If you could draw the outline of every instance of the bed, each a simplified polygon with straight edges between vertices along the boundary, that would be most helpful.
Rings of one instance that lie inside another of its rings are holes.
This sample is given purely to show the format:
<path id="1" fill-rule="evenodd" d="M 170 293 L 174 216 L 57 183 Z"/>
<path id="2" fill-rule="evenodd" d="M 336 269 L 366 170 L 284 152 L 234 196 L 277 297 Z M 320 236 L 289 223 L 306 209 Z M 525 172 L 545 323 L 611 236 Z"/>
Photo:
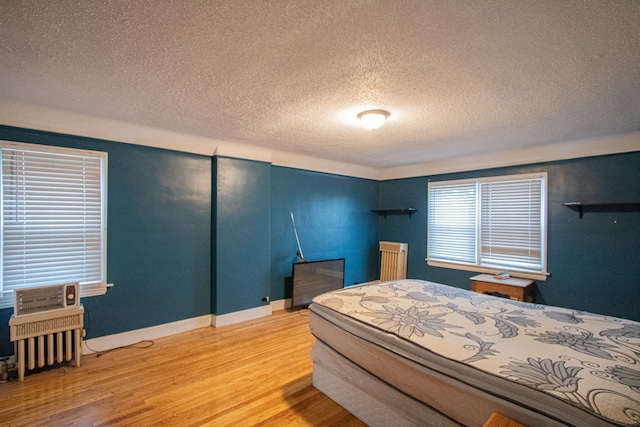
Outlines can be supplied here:
<path id="1" fill-rule="evenodd" d="M 591 313 L 506 299 L 421 280 L 401 280 L 350 287 L 316 296 L 309 308 L 310 328 L 316 339 L 312 351 L 314 386 L 371 426 L 427 425 L 432 426 L 481 426 L 495 412 L 528 426 L 640 426 L 640 323 Z"/>

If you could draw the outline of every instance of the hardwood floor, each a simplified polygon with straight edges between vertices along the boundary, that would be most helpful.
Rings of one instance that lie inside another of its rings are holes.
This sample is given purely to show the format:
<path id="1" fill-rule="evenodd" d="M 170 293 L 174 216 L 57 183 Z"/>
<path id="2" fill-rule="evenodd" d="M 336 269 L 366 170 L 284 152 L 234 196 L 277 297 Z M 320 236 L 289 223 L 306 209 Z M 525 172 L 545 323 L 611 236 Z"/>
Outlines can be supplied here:
<path id="1" fill-rule="evenodd" d="M 26 376 L 23 382 L 12 381 L 0 384 L 0 426 L 148 426 L 152 425 L 187 426 L 275 426 L 365 426 L 362 422 L 313 387 L 311 383 L 312 364 L 308 355 L 314 340 L 309 331 L 307 317 L 296 312 L 279 311 L 268 317 L 219 328 L 208 327 L 156 340 L 151 347 L 119 349 L 100 355 L 83 355 L 80 367 L 60 367 Z"/>

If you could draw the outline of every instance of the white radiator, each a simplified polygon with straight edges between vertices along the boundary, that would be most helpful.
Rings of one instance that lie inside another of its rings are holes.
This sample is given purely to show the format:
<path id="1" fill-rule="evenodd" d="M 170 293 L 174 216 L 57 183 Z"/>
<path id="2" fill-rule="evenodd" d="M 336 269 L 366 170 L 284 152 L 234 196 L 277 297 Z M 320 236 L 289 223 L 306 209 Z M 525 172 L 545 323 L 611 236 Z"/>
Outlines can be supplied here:
<path id="1" fill-rule="evenodd" d="M 380 241 L 381 262 L 380 275 L 380 281 L 386 281 L 406 279 L 406 267 L 407 259 L 408 243 L 400 243 L 396 242 Z"/>
<path id="2" fill-rule="evenodd" d="M 33 314 L 20 316 L 12 315 L 9 321 L 10 331 L 10 340 L 14 342 L 16 361 L 20 382 L 24 379 L 25 369 L 30 370 L 68 361 L 73 361 L 76 366 L 80 366 L 80 359 L 82 352 L 82 339 L 84 335 L 83 325 L 84 317 L 84 309 L 81 304 L 79 307 L 72 307 L 60 310 L 47 311 Z"/>

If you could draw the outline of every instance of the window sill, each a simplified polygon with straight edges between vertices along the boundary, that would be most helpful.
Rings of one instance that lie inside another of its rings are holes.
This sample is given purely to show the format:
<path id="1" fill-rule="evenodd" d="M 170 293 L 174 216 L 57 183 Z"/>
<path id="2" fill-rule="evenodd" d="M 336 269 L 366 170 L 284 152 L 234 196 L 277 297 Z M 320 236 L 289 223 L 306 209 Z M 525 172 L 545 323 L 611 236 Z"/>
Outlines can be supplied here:
<path id="1" fill-rule="evenodd" d="M 495 268 L 481 267 L 476 266 L 452 263 L 440 261 L 425 259 L 425 260 L 429 266 L 439 267 L 474 272 L 495 274 L 499 270 Z M 522 271 L 504 269 L 499 271 L 508 271 L 513 277 L 545 281 L 549 274 L 545 273 L 528 272 Z"/>
<path id="2" fill-rule="evenodd" d="M 103 283 L 104 284 L 83 285 L 80 289 L 80 298 L 103 295 L 107 293 L 108 288 L 115 286 L 113 284 L 109 284 Z M 0 309 L 14 308 L 14 302 L 13 291 L 8 295 L 0 298 Z"/>

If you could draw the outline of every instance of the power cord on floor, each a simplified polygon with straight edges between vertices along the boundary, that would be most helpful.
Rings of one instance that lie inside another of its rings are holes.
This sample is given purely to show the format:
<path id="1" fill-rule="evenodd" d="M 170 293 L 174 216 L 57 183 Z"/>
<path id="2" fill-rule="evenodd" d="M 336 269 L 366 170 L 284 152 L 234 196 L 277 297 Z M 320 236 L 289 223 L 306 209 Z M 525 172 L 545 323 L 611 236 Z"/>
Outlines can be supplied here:
<path id="1" fill-rule="evenodd" d="M 142 349 L 150 347 L 155 344 L 153 340 L 144 340 L 128 345 L 117 347 L 110 349 L 102 351 L 98 351 L 94 350 L 88 345 L 87 341 L 83 341 L 83 345 L 99 357 L 110 352 L 114 350 L 121 349 L 134 348 L 138 348 Z M 91 324 L 91 318 L 88 306 L 85 310 L 87 320 L 86 325 L 87 329 Z"/>
<path id="2" fill-rule="evenodd" d="M 85 340 L 84 345 L 91 351 L 96 354 L 96 357 L 99 357 L 110 352 L 114 350 L 123 349 L 133 349 L 131 348 L 144 349 L 153 346 L 155 342 L 152 340 L 144 340 L 128 345 L 117 347 L 110 349 L 102 351 L 98 351 L 94 350 L 88 345 Z"/>

